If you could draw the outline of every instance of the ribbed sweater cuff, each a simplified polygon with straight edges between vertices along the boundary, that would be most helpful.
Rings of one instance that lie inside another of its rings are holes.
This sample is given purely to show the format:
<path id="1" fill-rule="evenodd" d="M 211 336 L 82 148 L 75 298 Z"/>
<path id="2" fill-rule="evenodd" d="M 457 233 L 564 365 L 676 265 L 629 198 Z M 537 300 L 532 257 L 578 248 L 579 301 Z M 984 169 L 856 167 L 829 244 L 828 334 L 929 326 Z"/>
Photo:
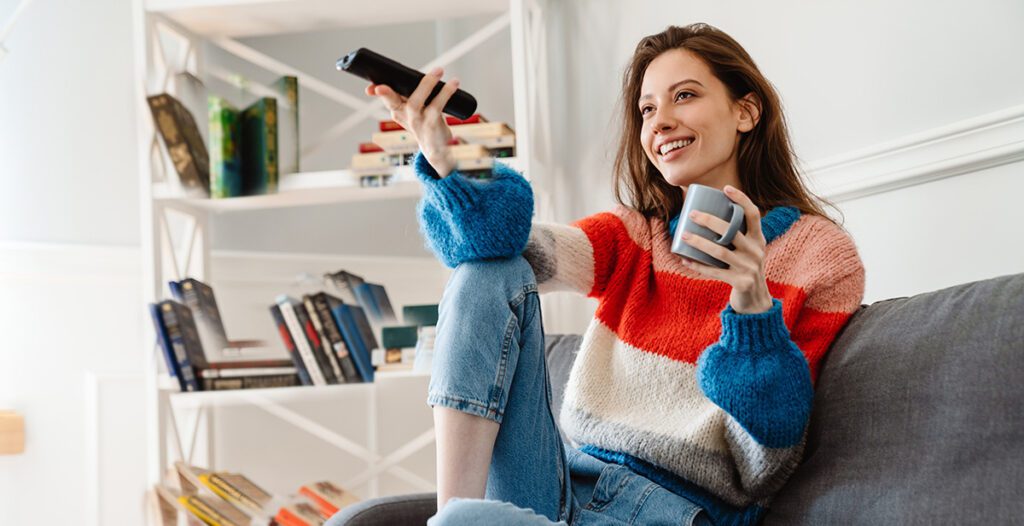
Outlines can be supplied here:
<path id="1" fill-rule="evenodd" d="M 480 191 L 475 187 L 473 182 L 462 176 L 457 170 L 453 170 L 447 177 L 441 179 L 437 172 L 426 159 L 421 150 L 415 156 L 413 166 L 418 179 L 424 184 L 426 196 L 448 210 L 459 209 L 468 209 L 475 205 L 479 197 Z"/>
<path id="2" fill-rule="evenodd" d="M 769 351 L 780 348 L 790 341 L 790 333 L 784 322 L 782 311 L 782 303 L 778 298 L 772 298 L 772 308 L 765 312 L 754 314 L 747 314 L 737 313 L 729 304 L 721 314 L 722 329 L 721 344 L 728 349 L 732 351 L 748 352 Z"/>

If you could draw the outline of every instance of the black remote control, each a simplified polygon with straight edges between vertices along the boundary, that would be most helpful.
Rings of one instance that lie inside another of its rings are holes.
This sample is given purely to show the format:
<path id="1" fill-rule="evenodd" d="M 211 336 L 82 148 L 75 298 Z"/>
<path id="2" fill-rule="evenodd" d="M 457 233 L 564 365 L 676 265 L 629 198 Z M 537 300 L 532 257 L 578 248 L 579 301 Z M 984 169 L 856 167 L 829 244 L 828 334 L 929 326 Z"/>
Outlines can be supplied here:
<path id="1" fill-rule="evenodd" d="M 360 48 L 337 61 L 336 66 L 338 70 L 346 71 L 373 83 L 387 85 L 400 95 L 408 97 L 412 94 L 425 74 L 365 48 Z M 459 89 L 451 97 L 443 109 L 444 112 L 461 119 L 466 119 L 473 115 L 477 106 L 477 101 L 471 94 Z M 430 103 L 446 83 L 439 81 L 425 101 L 425 105 Z"/>

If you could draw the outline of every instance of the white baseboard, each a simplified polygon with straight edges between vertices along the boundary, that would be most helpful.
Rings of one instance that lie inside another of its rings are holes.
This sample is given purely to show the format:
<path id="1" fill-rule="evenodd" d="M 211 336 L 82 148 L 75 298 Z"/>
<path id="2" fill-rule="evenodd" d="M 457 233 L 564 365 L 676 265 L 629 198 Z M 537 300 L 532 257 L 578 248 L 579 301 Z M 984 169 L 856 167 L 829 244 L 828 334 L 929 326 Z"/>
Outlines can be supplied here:
<path id="1" fill-rule="evenodd" d="M 981 170 L 1024 160 L 1024 105 L 1019 105 L 915 134 L 905 136 L 895 140 L 810 163 L 805 169 L 810 185 L 817 194 L 834 201 L 839 202 Z"/>

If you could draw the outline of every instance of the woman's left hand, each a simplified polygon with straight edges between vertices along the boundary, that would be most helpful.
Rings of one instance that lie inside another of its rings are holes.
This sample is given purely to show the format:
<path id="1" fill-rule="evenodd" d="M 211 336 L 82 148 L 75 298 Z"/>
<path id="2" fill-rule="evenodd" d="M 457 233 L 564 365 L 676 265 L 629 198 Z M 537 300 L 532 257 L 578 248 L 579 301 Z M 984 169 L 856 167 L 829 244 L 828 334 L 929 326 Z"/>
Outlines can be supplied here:
<path id="1" fill-rule="evenodd" d="M 722 269 L 684 258 L 681 258 L 685 266 L 710 278 L 727 283 L 732 286 L 730 301 L 732 308 L 739 313 L 750 314 L 766 312 L 772 307 L 772 299 L 767 286 L 764 265 L 765 250 L 767 244 L 761 228 L 761 215 L 759 210 L 743 192 L 727 184 L 724 190 L 727 197 L 744 208 L 747 228 L 747 233 L 737 232 L 732 243 L 736 249 L 732 251 L 700 236 L 685 232 L 683 238 L 688 244 L 729 265 L 729 269 Z M 727 232 L 729 224 L 721 218 L 695 210 L 691 215 L 691 220 L 711 230 L 721 236 Z"/>

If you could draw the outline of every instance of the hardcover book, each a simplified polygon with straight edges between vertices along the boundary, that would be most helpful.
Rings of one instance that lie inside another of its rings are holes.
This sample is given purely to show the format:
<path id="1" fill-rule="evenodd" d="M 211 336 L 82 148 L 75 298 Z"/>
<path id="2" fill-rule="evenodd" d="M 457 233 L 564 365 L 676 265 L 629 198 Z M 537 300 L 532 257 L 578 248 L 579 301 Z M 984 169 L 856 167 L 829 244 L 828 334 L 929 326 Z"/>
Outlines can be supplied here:
<path id="1" fill-rule="evenodd" d="M 328 519 L 340 510 L 361 500 L 351 493 L 328 481 L 320 481 L 311 484 L 303 485 L 299 490 L 299 494 L 308 497 L 318 508 L 321 516 Z"/>
<path id="2" fill-rule="evenodd" d="M 278 160 L 277 109 L 276 99 L 265 96 L 243 110 L 240 117 L 241 152 L 240 163 L 242 178 L 242 195 L 258 195 L 277 192 L 279 168 Z"/>
<path id="3" fill-rule="evenodd" d="M 214 356 L 218 355 L 230 345 L 227 336 L 212 287 L 194 278 L 187 278 L 179 282 L 169 281 L 169 287 L 174 297 L 190 309 L 192 317 L 195 321 L 199 339 L 204 350 Z M 209 366 L 206 359 L 199 367 L 205 369 Z"/>
<path id="4" fill-rule="evenodd" d="M 291 357 L 302 385 L 314 385 L 312 378 L 306 368 L 305 361 L 301 355 L 280 309 L 279 305 L 275 304 L 270 307 L 270 311 L 273 319 L 287 351 Z"/>
<path id="5" fill-rule="evenodd" d="M 175 308 L 175 302 L 168 300 L 150 307 L 157 334 L 170 370 L 174 372 L 182 392 L 197 391 L 201 389 L 196 376 L 195 371 L 189 359 L 178 322 L 177 312 Z"/>
<path id="6" fill-rule="evenodd" d="M 215 493 L 249 515 L 265 515 L 267 506 L 273 501 L 273 496 L 243 475 L 237 473 L 217 472 L 208 472 L 198 476 L 201 482 Z"/>
<path id="7" fill-rule="evenodd" d="M 298 350 L 307 371 L 314 385 L 327 385 L 327 381 L 321 368 L 312 346 L 306 335 L 304 327 L 300 322 L 296 311 L 303 307 L 293 299 L 286 296 L 282 296 L 276 301 L 295 346 Z"/>
<path id="8" fill-rule="evenodd" d="M 357 370 L 349 349 L 344 340 L 336 321 L 330 310 L 335 306 L 343 303 L 341 300 L 324 292 L 320 292 L 311 296 L 313 307 L 311 314 L 320 321 L 320 325 L 323 330 L 326 340 L 325 347 L 333 350 L 338 360 L 342 375 L 346 382 L 358 382 L 363 381 Z"/>
<path id="9" fill-rule="evenodd" d="M 345 342 L 350 351 L 360 375 L 365 382 L 372 382 L 374 377 L 374 369 L 372 363 L 372 352 L 377 346 L 374 336 L 362 308 L 354 305 L 339 304 L 332 308 L 332 313 L 339 327 Z"/>
<path id="10" fill-rule="evenodd" d="M 242 180 L 240 162 L 239 125 L 239 111 L 223 98 L 211 95 L 208 100 L 209 143 L 211 179 L 210 193 L 212 198 L 228 198 L 242 195 Z"/>
<path id="11" fill-rule="evenodd" d="M 296 301 L 293 305 L 298 321 L 309 344 L 318 365 L 324 377 L 327 384 L 338 384 L 339 380 L 332 366 L 331 359 L 331 354 L 326 351 L 322 341 L 313 324 L 311 317 L 304 304 Z"/>
<path id="12" fill-rule="evenodd" d="M 146 97 L 157 129 L 183 186 L 207 194 L 209 190 L 209 156 L 195 119 L 182 103 L 167 93 Z"/>
<path id="13" fill-rule="evenodd" d="M 217 497 L 202 495 L 183 495 L 177 498 L 181 504 L 193 514 L 210 526 L 249 526 L 251 520 L 249 516 L 232 505 L 227 501 Z"/>
<path id="14" fill-rule="evenodd" d="M 278 153 L 279 175 L 298 173 L 300 169 L 300 153 L 298 100 L 299 94 L 297 76 L 282 76 L 274 83 L 273 88 L 277 93 L 278 107 Z"/>
<path id="15" fill-rule="evenodd" d="M 340 366 L 337 355 L 326 336 L 325 330 L 316 311 L 315 306 L 310 295 L 303 295 L 303 304 L 316 336 L 319 341 L 319 345 L 328 362 L 334 378 L 336 379 L 336 383 L 344 383 L 345 379 Z"/>

